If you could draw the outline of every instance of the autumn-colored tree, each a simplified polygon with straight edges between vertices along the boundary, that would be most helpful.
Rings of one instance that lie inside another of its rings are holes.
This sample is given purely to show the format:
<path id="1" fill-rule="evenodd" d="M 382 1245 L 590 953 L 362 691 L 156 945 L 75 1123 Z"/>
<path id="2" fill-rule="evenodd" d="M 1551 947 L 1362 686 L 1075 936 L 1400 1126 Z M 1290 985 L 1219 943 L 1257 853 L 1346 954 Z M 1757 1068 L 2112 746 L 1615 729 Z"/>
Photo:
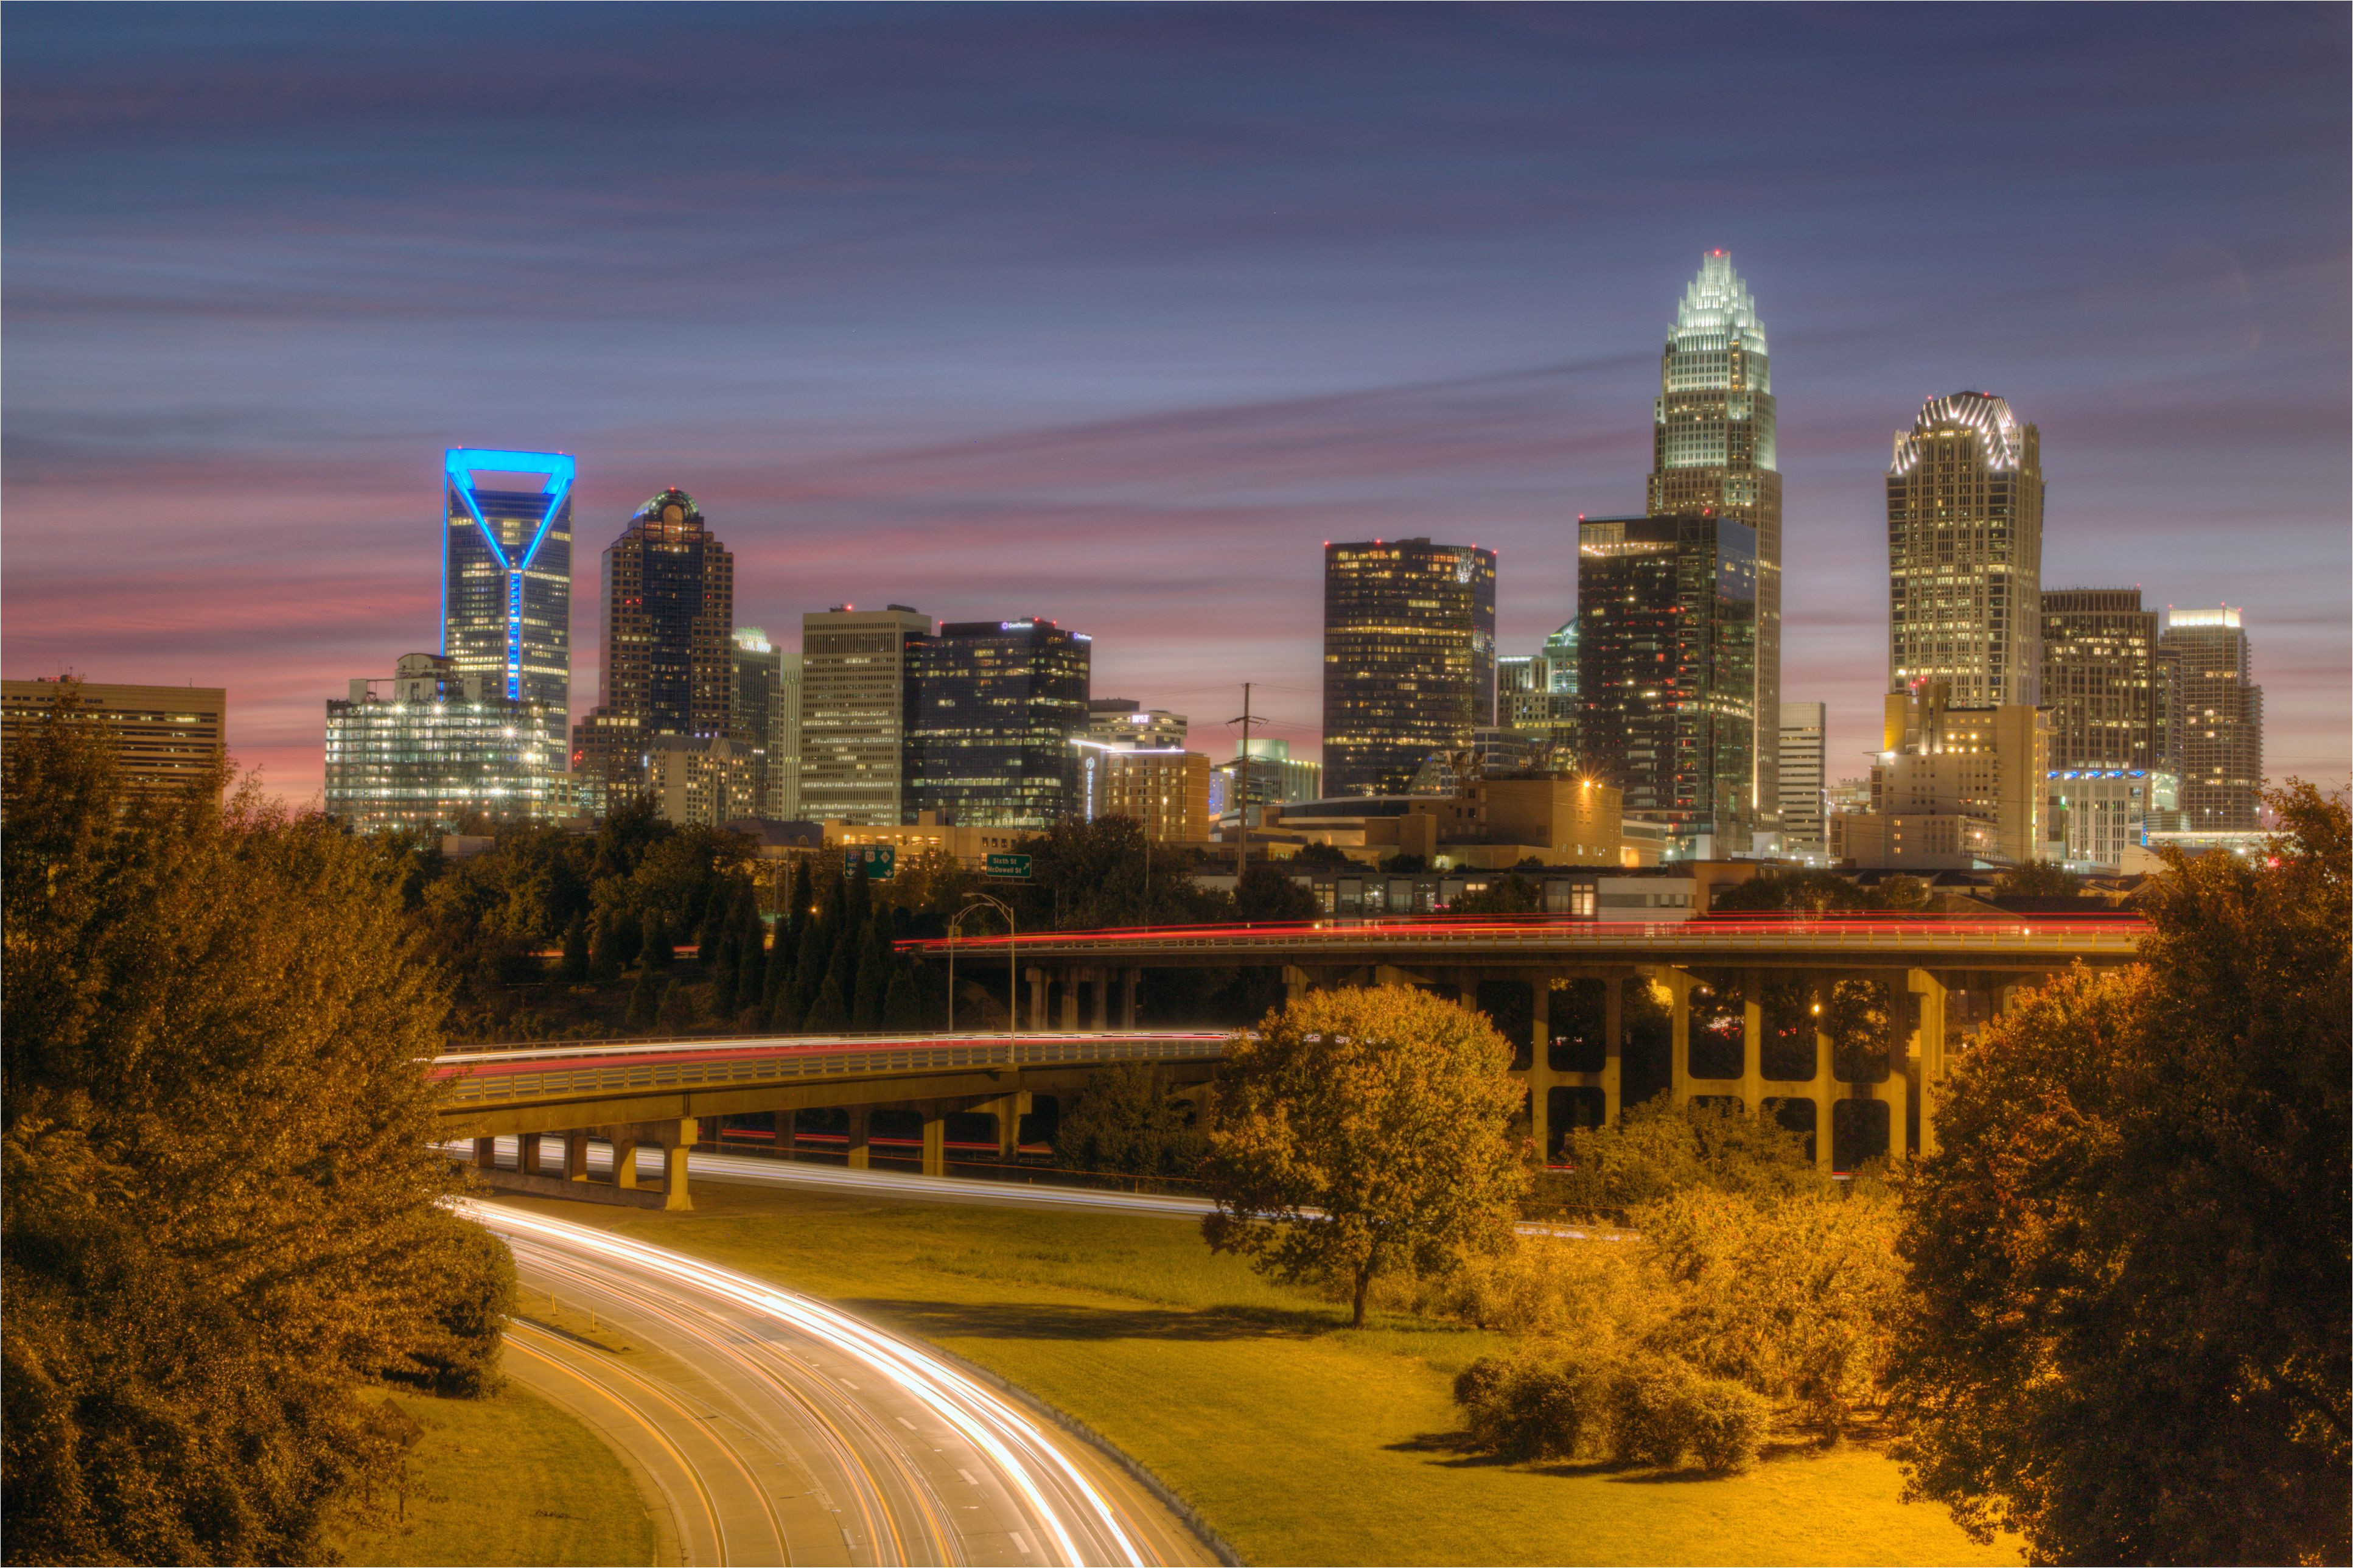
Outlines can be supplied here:
<path id="1" fill-rule="evenodd" d="M 2353 1392 L 2348 1086 L 2353 1065 L 2348 902 L 2353 876 L 2346 801 L 2296 783 L 2270 798 L 2282 830 L 2262 859 L 2173 857 L 2142 902 L 2150 927 L 2133 968 L 2063 975 L 1982 1031 L 1957 1067 L 1936 1108 L 1940 1152 L 1924 1161 L 1906 1195 L 1902 1245 L 1916 1304 L 1896 1344 L 1897 1395 L 1910 1431 L 1901 1448 L 1913 1494 L 1943 1501 L 1974 1536 L 2015 1529 L 2040 1561 L 2127 1563 L 2343 1563 L 2348 1554 L 2348 1471 Z"/>
<path id="2" fill-rule="evenodd" d="M 210 780 L 173 800 L 135 800 L 122 789 L 109 740 L 68 693 L 9 744 L 0 860 L 0 1274 L 7 1557 L 25 1562 L 322 1562 L 321 1522 L 339 1499 L 396 1457 L 398 1442 L 353 1389 L 375 1375 L 405 1375 L 458 1391 L 485 1386 L 508 1298 L 498 1245 L 438 1205 L 462 1178 L 438 1149 L 439 1089 L 417 1065 L 440 1050 L 449 995 L 404 898 L 402 864 L 321 817 L 288 814 L 240 789 L 224 803 Z"/>
<path id="3" fill-rule="evenodd" d="M 1057 1162 L 1067 1169 L 1133 1174 L 1191 1176 L 1199 1166 L 1206 1143 L 1190 1108 L 1174 1099 L 1165 1070 L 1153 1063 L 1125 1063 L 1090 1074 L 1085 1090 L 1060 1115 L 1053 1139 Z"/>
<path id="4" fill-rule="evenodd" d="M 1256 1029 L 1235 1036 L 1219 1073 L 1205 1171 L 1218 1208 L 1203 1223 L 1211 1247 L 1239 1253 L 1275 1277 L 1339 1283 L 1352 1293 L 1354 1325 L 1362 1327 L 1372 1280 L 1400 1266 L 1436 1270 L 1462 1251 L 1491 1249 L 1507 1241 L 1527 1176 L 1505 1134 L 1524 1091 L 1509 1072 L 1511 1047 L 1482 1016 L 1409 987 L 1317 991 L 1267 1014 Z"/>

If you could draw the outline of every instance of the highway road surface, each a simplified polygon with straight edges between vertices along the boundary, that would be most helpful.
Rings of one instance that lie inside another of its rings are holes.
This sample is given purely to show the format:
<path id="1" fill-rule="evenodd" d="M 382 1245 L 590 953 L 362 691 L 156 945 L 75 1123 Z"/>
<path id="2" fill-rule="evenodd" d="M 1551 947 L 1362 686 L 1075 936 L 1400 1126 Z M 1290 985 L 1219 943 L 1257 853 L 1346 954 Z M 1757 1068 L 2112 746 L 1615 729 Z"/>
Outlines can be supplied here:
<path id="1" fill-rule="evenodd" d="M 618 1449 L 666 1517 L 664 1558 L 692 1564 L 1200 1564 L 1216 1561 L 1166 1507 L 1105 1457 L 931 1351 L 806 1296 L 662 1248 L 499 1202 L 468 1202 L 464 1211 L 508 1241 L 517 1263 L 524 1311 L 552 1293 L 565 1311 L 544 1316 L 575 1330 L 519 1321 L 509 1334 L 506 1368 L 518 1381 L 578 1415 Z"/>

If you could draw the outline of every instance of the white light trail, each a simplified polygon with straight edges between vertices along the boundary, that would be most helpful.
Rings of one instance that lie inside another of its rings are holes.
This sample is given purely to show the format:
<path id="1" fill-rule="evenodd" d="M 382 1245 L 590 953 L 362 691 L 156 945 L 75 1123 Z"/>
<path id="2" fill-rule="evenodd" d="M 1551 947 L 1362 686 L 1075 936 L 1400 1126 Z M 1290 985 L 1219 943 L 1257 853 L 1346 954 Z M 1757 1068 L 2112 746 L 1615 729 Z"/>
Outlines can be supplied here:
<path id="1" fill-rule="evenodd" d="M 1103 1535 L 1121 1553 L 1113 1562 L 1142 1568 L 1146 1560 L 1121 1525 L 1110 1503 L 1040 1428 L 1012 1405 L 934 1356 L 820 1302 L 714 1265 L 589 1227 L 460 1199 L 453 1204 L 459 1213 L 491 1228 L 524 1234 L 557 1246 L 616 1261 L 696 1288 L 802 1331 L 863 1362 L 931 1409 L 990 1457 L 1050 1534 L 1060 1562 L 1077 1564 L 1088 1560 L 1021 1450 L 1050 1466 L 1081 1497 Z"/>

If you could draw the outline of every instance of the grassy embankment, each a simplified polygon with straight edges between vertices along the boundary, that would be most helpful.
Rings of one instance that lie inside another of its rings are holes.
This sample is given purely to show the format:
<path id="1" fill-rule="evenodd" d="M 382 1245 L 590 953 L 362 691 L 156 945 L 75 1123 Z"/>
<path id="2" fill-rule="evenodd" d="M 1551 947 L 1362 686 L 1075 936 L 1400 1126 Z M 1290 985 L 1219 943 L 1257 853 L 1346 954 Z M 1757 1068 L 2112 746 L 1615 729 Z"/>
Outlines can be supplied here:
<path id="1" fill-rule="evenodd" d="M 1500 1340 L 1460 1326 L 1390 1315 L 1352 1332 L 1342 1308 L 1263 1282 L 1235 1259 L 1209 1255 L 1189 1221 L 887 1203 L 704 1182 L 688 1215 L 530 1200 L 543 1213 L 629 1233 L 808 1291 L 938 1343 L 1005 1376 L 1098 1429 L 1186 1497 L 1252 1563 L 2017 1563 L 2015 1550 L 1971 1544 L 1939 1508 L 1899 1504 L 1896 1467 L 1873 1447 L 1782 1448 L 1749 1475 L 1718 1479 L 1576 1464 L 1500 1465 L 1461 1454 L 1451 1377 Z"/>
<path id="2" fill-rule="evenodd" d="M 655 1524 L 636 1484 L 617 1457 L 590 1429 L 565 1412 L 511 1382 L 501 1393 L 480 1402 L 396 1394 L 398 1404 L 425 1428 L 410 1456 L 405 1517 L 387 1530 L 347 1532 L 334 1542 L 349 1563 L 361 1565 L 435 1564 L 555 1565 L 650 1563 L 655 1551 Z"/>

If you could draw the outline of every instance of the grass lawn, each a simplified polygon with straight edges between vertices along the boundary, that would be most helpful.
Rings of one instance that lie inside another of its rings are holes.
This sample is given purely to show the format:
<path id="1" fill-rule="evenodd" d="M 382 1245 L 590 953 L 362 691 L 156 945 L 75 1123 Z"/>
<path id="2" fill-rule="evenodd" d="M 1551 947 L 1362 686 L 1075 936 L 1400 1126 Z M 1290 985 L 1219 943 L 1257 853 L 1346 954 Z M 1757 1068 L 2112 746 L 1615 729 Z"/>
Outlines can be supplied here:
<path id="1" fill-rule="evenodd" d="M 1502 1466 L 1461 1455 L 1451 1378 L 1500 1338 L 1449 1324 L 1378 1314 L 1366 1330 L 1348 1330 L 1342 1308 L 1263 1281 L 1235 1258 L 1210 1255 L 1187 1220 L 881 1203 L 871 1199 L 703 1184 L 685 1215 L 528 1199 L 542 1213 L 628 1233 L 798 1287 L 936 1342 L 995 1371 L 1090 1425 L 1159 1475 L 1255 1563 L 2016 1563 L 2014 1548 L 1974 1546 L 1937 1507 L 1900 1505 L 1896 1467 L 1869 1446 L 1780 1451 L 1748 1475 L 1719 1479 L 1563 1465 Z"/>
<path id="2" fill-rule="evenodd" d="M 406 1499 L 406 1519 L 387 1531 L 350 1532 L 334 1543 L 352 1564 L 435 1564 L 557 1565 L 651 1563 L 655 1549 L 655 1525 L 637 1486 L 614 1453 L 594 1433 L 566 1413 L 511 1382 L 503 1393 L 485 1401 L 447 1400 L 402 1393 L 392 1397 L 426 1429 L 409 1456 L 413 1482 Z"/>

